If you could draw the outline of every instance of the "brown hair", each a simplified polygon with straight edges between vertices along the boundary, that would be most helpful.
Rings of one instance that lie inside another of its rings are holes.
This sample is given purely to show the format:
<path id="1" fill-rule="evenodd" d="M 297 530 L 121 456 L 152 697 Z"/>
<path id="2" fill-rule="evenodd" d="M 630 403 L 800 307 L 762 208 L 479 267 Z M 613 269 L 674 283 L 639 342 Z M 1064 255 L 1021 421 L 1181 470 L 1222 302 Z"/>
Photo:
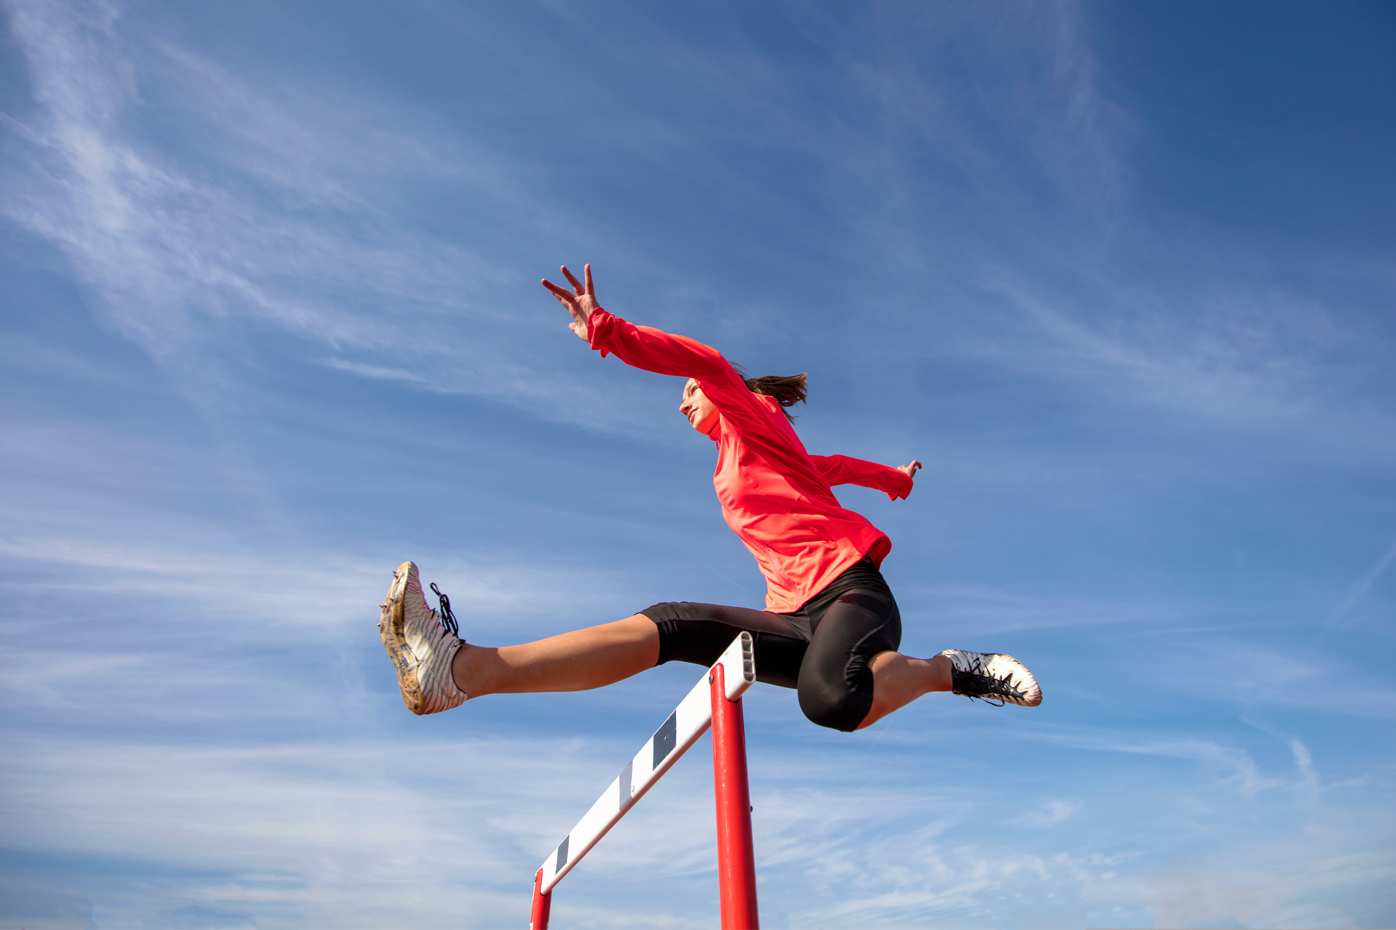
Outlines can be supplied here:
<path id="1" fill-rule="evenodd" d="M 764 376 L 756 378 L 746 377 L 746 372 L 738 366 L 734 366 L 752 392 L 772 397 L 784 408 L 790 408 L 797 403 L 805 403 L 807 396 L 807 373 L 789 376 Z M 786 416 L 793 422 L 794 416 L 784 409 Z"/>

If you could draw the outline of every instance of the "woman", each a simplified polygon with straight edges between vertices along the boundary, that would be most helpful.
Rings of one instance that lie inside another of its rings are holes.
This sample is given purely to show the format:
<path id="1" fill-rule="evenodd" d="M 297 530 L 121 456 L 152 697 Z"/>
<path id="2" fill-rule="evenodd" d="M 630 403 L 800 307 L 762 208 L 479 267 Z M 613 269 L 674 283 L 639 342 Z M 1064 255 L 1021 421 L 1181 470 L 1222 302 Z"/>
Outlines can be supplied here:
<path id="1" fill-rule="evenodd" d="M 927 660 L 898 654 L 901 632 L 897 603 L 878 570 L 892 543 L 867 520 L 838 504 L 830 485 L 852 483 L 885 491 L 893 500 L 909 495 L 919 462 L 896 468 L 844 457 L 808 455 L 783 408 L 805 399 L 804 377 L 745 379 L 718 352 L 693 340 L 625 322 L 598 307 L 589 264 L 582 284 L 563 266 L 573 291 L 542 281 L 573 318 L 568 327 L 604 356 L 613 353 L 628 365 L 663 374 L 689 376 L 679 409 L 696 430 L 717 442 L 719 460 L 713 479 L 725 519 L 754 555 L 769 584 L 765 611 L 686 602 L 658 604 L 626 619 L 518 646 L 487 648 L 461 642 L 445 596 L 439 612 L 428 608 L 414 563 L 399 567 L 382 612 L 380 634 L 397 671 L 404 702 L 415 714 L 438 713 L 485 694 L 584 690 L 608 685 L 670 660 L 710 666 L 742 629 L 752 633 L 757 680 L 797 689 L 801 710 L 816 724 L 845 731 L 863 728 L 928 692 L 941 691 L 1033 707 L 1042 701 L 1034 676 L 1012 656 L 947 650 Z"/>

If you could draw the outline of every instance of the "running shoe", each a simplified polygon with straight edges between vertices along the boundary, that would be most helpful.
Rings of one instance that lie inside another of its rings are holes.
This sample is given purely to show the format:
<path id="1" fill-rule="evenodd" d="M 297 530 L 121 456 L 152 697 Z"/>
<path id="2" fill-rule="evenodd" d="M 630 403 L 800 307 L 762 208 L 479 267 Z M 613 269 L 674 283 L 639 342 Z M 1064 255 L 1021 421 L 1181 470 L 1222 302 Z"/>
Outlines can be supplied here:
<path id="1" fill-rule="evenodd" d="M 1034 676 L 1021 662 L 1006 654 L 985 654 L 956 650 L 946 650 L 941 653 L 952 661 L 952 693 L 997 704 L 1011 703 L 1026 706 L 1038 706 L 1042 700 L 1041 690 Z"/>
<path id="2" fill-rule="evenodd" d="M 394 572 L 394 579 L 382 608 L 379 629 L 384 646 L 395 667 L 403 700 L 409 710 L 418 715 L 437 713 L 456 707 L 468 697 L 456 686 L 452 674 L 452 660 L 462 644 L 446 599 L 442 598 L 442 612 L 429 608 L 420 584 L 417 566 L 408 560 Z"/>

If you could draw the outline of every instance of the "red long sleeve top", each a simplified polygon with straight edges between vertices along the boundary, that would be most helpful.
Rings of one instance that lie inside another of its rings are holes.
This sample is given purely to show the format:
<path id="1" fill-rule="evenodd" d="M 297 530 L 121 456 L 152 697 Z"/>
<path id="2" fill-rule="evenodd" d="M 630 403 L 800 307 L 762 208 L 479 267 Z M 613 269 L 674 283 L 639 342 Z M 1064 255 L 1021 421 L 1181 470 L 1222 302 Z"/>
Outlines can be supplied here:
<path id="1" fill-rule="evenodd" d="M 830 486 L 851 483 L 884 491 L 893 499 L 905 498 L 912 489 L 912 478 L 896 468 L 843 456 L 812 456 L 807 452 L 775 398 L 755 394 L 721 354 L 696 340 L 629 323 L 599 308 L 589 316 L 589 342 L 604 355 L 612 352 L 628 365 L 653 372 L 694 378 L 719 412 L 717 423 L 710 435 L 719 448 L 714 483 L 725 521 L 752 553 L 768 583 L 766 610 L 784 613 L 795 611 L 866 554 L 878 566 L 892 547 L 889 538 L 859 514 L 841 507 Z"/>

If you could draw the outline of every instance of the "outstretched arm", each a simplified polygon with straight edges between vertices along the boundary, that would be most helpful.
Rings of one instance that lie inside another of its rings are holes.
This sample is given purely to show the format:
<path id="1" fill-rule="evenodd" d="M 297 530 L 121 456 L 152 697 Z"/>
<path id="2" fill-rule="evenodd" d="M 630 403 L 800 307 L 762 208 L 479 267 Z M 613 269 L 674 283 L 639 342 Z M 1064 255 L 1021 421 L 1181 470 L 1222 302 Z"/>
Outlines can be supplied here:
<path id="1" fill-rule="evenodd" d="M 572 318 L 568 328 L 605 355 L 613 352 L 629 365 L 658 373 L 703 379 L 731 373 L 731 366 L 716 350 L 687 337 L 625 322 L 604 311 L 596 301 L 590 265 L 584 267 L 585 284 L 577 280 L 564 265 L 561 270 L 575 290 L 571 292 L 545 279 L 541 282 L 568 311 Z"/>
<path id="2" fill-rule="evenodd" d="M 893 467 L 841 455 L 829 456 L 810 455 L 830 485 L 851 484 L 884 491 L 892 499 L 906 498 L 913 488 L 913 478 L 922 465 L 917 459 L 905 466 Z"/>
<path id="3" fill-rule="evenodd" d="M 561 270 L 573 287 L 572 292 L 545 279 L 542 283 L 568 311 L 572 319 L 569 328 L 603 354 L 614 353 L 628 365 L 657 373 L 696 378 L 708 398 L 728 417 L 766 416 L 742 379 L 718 351 L 693 339 L 644 326 L 637 326 L 615 317 L 597 305 L 590 265 L 584 268 L 585 283 L 579 282 L 565 266 Z"/>

